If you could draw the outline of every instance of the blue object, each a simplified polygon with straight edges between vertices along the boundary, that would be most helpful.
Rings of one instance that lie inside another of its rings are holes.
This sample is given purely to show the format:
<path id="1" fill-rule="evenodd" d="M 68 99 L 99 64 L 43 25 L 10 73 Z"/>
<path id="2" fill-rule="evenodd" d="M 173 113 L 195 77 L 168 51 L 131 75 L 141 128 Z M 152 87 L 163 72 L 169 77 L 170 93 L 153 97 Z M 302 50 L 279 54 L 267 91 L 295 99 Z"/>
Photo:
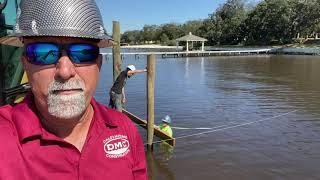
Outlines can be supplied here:
<path id="1" fill-rule="evenodd" d="M 62 50 L 65 49 L 67 53 L 68 56 L 73 63 L 81 64 L 82 63 L 90 63 L 95 62 L 99 54 L 99 49 L 97 46 L 90 44 L 82 44 L 80 43 L 64 45 L 60 45 L 53 43 L 34 43 L 26 45 L 25 54 L 28 58 L 28 61 L 33 64 L 40 65 L 45 65 L 56 64 L 57 62 L 60 58 L 62 54 Z"/>
<path id="2" fill-rule="evenodd" d="M 169 115 L 167 115 L 161 120 L 166 123 L 171 124 L 172 121 Z"/>

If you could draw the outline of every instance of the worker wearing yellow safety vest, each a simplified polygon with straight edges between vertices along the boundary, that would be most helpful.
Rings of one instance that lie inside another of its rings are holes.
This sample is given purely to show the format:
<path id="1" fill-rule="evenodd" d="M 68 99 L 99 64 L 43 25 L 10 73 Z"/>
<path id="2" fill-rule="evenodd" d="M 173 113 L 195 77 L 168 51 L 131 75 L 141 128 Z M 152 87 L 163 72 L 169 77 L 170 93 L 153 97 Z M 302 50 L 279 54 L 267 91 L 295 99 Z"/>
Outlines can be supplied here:
<path id="1" fill-rule="evenodd" d="M 162 124 L 159 126 L 160 130 L 164 131 L 166 134 L 172 137 L 173 135 L 172 129 L 171 129 L 170 125 L 172 121 L 169 115 L 166 115 L 162 120 L 163 124 Z"/>

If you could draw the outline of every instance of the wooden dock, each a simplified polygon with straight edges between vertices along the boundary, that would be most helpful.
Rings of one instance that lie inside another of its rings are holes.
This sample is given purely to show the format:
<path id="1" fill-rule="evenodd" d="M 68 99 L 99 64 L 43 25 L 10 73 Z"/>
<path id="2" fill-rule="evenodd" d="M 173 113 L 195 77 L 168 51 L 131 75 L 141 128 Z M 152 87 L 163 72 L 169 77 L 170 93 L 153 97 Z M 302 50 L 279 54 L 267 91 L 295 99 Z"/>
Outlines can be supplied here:
<path id="1" fill-rule="evenodd" d="M 273 49 L 255 49 L 253 50 L 244 50 L 224 51 L 189 51 L 165 52 L 126 52 L 120 53 L 120 54 L 122 58 L 125 56 L 130 55 L 134 55 L 137 60 L 140 56 L 152 54 L 160 56 L 163 58 L 170 58 L 189 57 L 198 57 L 217 56 L 234 56 L 245 55 L 264 54 L 268 54 Z M 104 56 L 108 57 L 113 55 L 113 53 L 100 53 Z"/>

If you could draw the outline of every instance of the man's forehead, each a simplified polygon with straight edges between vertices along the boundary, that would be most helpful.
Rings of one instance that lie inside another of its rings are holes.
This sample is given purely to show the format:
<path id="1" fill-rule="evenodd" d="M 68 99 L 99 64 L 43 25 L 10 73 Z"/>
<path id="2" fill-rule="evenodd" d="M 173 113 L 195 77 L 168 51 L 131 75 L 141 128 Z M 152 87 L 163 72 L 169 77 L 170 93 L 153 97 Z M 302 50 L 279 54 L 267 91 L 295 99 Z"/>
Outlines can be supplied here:
<path id="1" fill-rule="evenodd" d="M 86 43 L 95 44 L 95 45 L 99 42 L 96 40 L 84 38 L 67 37 L 63 37 L 45 36 L 36 36 L 34 37 L 24 37 L 23 39 L 23 43 L 26 44 L 37 42 L 50 42 L 60 44 L 80 43 Z"/>

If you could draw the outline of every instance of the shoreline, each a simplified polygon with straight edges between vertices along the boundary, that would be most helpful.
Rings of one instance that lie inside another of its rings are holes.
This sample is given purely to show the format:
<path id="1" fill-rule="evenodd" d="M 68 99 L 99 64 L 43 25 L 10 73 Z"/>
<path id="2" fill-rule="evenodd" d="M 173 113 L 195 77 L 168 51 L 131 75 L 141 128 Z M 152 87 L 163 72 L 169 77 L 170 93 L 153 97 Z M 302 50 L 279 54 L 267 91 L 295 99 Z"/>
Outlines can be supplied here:
<path id="1" fill-rule="evenodd" d="M 320 47 L 315 46 L 313 47 L 308 47 L 290 46 L 286 45 L 284 46 L 206 46 L 205 49 L 206 52 L 211 51 L 217 52 L 218 51 L 225 51 L 223 52 L 232 51 L 244 51 L 261 50 L 267 48 L 271 50 L 265 54 L 270 54 L 297 55 L 315 55 L 319 56 L 320 54 Z M 146 53 L 148 52 L 152 53 L 156 52 L 167 53 L 165 52 L 171 53 L 176 52 L 180 53 L 184 52 L 183 50 L 183 46 L 178 46 L 178 50 L 176 46 L 166 46 L 155 44 L 149 44 L 147 45 L 137 45 L 121 46 L 121 49 L 125 49 L 129 50 L 130 53 L 137 53 L 142 52 Z M 190 54 L 195 53 L 201 53 L 201 51 L 189 51 Z"/>

